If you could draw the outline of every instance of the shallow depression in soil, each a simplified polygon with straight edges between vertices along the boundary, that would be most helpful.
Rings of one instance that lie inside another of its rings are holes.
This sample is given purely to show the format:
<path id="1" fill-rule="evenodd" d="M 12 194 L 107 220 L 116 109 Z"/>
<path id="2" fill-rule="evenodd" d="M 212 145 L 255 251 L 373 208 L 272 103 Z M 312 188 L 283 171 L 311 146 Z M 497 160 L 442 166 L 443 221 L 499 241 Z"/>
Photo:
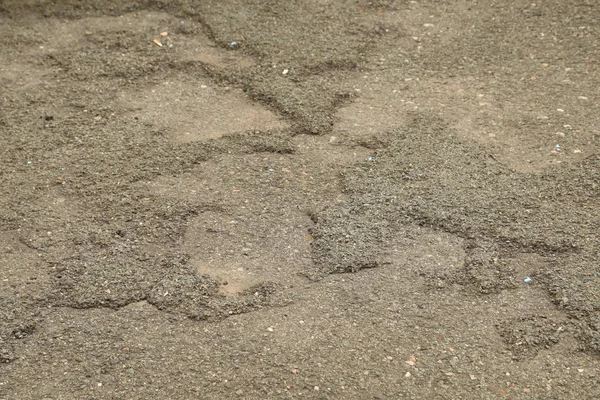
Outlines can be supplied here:
<path id="1" fill-rule="evenodd" d="M 281 128 L 285 125 L 274 113 L 262 106 L 247 99 L 241 90 L 217 87 L 207 82 L 194 80 L 186 82 L 177 80 L 165 82 L 147 87 L 139 91 L 121 93 L 120 97 L 123 103 L 143 122 L 161 127 L 166 130 L 174 141 L 181 142 L 191 142 L 218 138 L 231 133 L 250 130 L 265 130 Z"/>

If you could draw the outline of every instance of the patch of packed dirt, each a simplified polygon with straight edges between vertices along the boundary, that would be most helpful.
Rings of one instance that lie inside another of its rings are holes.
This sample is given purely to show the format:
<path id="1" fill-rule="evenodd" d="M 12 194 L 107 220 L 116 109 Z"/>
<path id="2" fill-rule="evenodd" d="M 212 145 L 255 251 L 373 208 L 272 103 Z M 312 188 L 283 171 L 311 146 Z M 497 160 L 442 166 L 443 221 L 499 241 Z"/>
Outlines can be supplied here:
<path id="1" fill-rule="evenodd" d="M 0 63 L 0 399 L 291 398 L 355 398 L 360 399 L 433 398 L 600 398 L 600 158 L 597 147 L 600 136 L 600 6 L 589 0 L 552 1 L 538 4 L 518 0 L 474 2 L 321 0 L 283 2 L 226 0 L 215 1 L 3 0 L 0 6 L 4 37 Z"/>

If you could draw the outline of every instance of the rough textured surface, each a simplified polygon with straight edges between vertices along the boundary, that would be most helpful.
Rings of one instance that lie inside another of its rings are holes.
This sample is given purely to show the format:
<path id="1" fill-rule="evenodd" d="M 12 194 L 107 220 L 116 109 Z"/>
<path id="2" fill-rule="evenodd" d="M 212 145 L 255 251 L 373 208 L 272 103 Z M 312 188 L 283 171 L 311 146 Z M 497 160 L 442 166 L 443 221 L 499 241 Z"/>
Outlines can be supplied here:
<path id="1" fill-rule="evenodd" d="M 94 1 L 6 0 L 0 2 L 3 43 L 0 52 L 0 399 L 294 398 L 419 399 L 491 398 L 597 399 L 600 368 L 600 178 L 599 5 L 587 0 L 552 1 L 539 4 L 517 0 L 479 2 L 324 0 L 276 2 L 261 0 Z"/>

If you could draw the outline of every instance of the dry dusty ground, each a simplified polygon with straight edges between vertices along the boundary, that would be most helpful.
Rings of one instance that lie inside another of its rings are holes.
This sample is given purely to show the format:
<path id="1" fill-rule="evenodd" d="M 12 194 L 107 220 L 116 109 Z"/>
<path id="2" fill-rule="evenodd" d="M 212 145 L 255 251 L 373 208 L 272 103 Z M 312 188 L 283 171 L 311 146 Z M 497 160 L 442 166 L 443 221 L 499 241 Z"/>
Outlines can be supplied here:
<path id="1" fill-rule="evenodd" d="M 289 0 L 0 0 L 0 346 L 0 399 L 600 399 L 600 70 L 600 5 L 596 0 L 498 1 Z"/>

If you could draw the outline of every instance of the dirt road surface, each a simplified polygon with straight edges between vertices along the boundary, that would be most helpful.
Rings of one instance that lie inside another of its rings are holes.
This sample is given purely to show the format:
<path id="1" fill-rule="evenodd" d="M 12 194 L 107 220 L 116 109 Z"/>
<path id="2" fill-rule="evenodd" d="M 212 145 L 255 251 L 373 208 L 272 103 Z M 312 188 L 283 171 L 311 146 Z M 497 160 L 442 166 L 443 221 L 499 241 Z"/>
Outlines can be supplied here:
<path id="1" fill-rule="evenodd" d="M 0 388 L 0 399 L 599 399 L 600 393 L 600 4 L 595 0 L 520 1 L 266 0 L 0 0 Z"/>

